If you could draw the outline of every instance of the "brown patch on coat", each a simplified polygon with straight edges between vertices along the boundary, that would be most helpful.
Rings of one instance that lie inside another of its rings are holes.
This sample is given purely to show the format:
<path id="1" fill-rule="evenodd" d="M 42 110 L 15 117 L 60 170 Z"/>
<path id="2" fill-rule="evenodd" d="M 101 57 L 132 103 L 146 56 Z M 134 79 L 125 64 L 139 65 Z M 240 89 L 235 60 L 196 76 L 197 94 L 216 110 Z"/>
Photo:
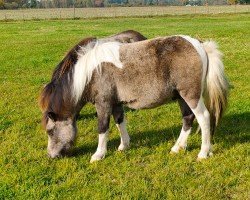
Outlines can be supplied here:
<path id="1" fill-rule="evenodd" d="M 107 38 L 106 38 L 107 40 L 111 39 L 113 42 L 113 40 L 123 43 L 132 43 L 134 42 L 146 40 L 147 38 L 140 33 L 136 31 L 132 30 L 126 30 L 128 31 L 124 31 L 120 33 Z"/>
<path id="2" fill-rule="evenodd" d="M 191 108 L 195 108 L 200 98 L 201 93 L 202 69 L 202 62 L 200 56 L 192 44 L 183 38 L 178 36 L 165 39 L 160 46 L 158 54 L 163 57 L 161 65 L 163 67 L 168 65 L 169 75 L 172 83 L 183 99 L 188 103 Z M 162 49 L 163 46 L 167 47 Z"/>

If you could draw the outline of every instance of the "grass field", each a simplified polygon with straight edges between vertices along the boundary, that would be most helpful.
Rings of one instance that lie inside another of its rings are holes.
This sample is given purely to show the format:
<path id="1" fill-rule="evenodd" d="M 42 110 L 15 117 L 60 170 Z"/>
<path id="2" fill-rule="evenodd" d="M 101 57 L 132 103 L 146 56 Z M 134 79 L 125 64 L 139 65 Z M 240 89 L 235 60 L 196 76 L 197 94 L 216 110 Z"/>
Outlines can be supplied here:
<path id="1" fill-rule="evenodd" d="M 41 9 L 30 9 L 8 10 L 0 10 L 0 20 L 18 20 L 41 19 L 58 19 L 81 18 L 107 18 L 114 17 L 141 16 L 154 16 L 175 15 L 198 14 L 208 14 L 231 13 L 250 13 L 250 5 L 225 5 L 223 6 L 166 6 L 134 7 L 118 7 L 96 8 L 75 8 L 77 9 L 69 8 Z"/>
<path id="2" fill-rule="evenodd" d="M 246 200 L 250 198 L 250 159 L 249 155 L 250 123 L 250 72 L 249 68 L 250 62 L 249 50 L 250 46 L 250 15 L 246 14 L 228 15 L 137 18 L 101 19 L 91 20 L 62 20 L 0 22 L 0 158 L 0 199 L 212 199 L 233 199 Z M 111 122 L 110 141 L 108 145 L 108 153 L 105 160 L 90 165 L 89 161 L 97 146 L 97 124 L 94 106 L 88 104 L 82 111 L 78 123 L 79 131 L 78 140 L 71 157 L 52 160 L 46 157 L 47 137 L 40 124 L 41 114 L 37 104 L 37 98 L 43 85 L 49 81 L 53 69 L 71 47 L 83 37 L 92 36 L 104 37 L 128 29 L 135 29 L 150 38 L 160 36 L 179 34 L 187 34 L 202 39 L 213 39 L 217 41 L 225 56 L 224 60 L 225 68 L 232 85 L 228 110 L 216 132 L 214 148 L 214 156 L 203 162 L 197 162 L 196 158 L 200 147 L 200 134 L 192 134 L 189 139 L 187 151 L 177 155 L 170 155 L 169 152 L 179 134 L 181 127 L 180 111 L 176 103 L 149 110 L 133 111 L 127 110 L 128 131 L 131 137 L 131 149 L 122 153 L 116 151 L 119 144 L 119 134 L 113 122 Z"/>

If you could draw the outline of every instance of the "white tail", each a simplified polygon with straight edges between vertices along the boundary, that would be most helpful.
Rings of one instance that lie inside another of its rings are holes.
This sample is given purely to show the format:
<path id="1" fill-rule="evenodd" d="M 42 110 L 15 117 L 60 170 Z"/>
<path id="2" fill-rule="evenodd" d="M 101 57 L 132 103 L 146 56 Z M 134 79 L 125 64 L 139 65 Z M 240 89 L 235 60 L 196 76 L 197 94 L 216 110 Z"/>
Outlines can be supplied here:
<path id="1" fill-rule="evenodd" d="M 208 69 L 206 79 L 206 85 L 204 93 L 206 105 L 210 113 L 211 119 L 211 130 L 213 134 L 213 132 L 215 127 L 218 123 L 227 105 L 228 95 L 228 91 L 229 85 L 226 77 L 224 71 L 224 66 L 222 60 L 222 54 L 218 49 L 218 45 L 213 41 L 207 41 L 203 43 L 203 46 L 208 56 Z"/>

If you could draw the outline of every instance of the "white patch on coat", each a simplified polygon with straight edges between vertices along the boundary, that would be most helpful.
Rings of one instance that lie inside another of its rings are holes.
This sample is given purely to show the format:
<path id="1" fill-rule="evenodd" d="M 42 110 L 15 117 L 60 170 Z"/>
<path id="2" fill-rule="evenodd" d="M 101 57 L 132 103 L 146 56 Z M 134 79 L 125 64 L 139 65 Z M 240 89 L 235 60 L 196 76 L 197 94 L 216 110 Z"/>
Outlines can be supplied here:
<path id="1" fill-rule="evenodd" d="M 117 127 L 120 133 L 121 138 L 121 142 L 118 148 L 119 151 L 122 151 L 127 149 L 128 147 L 129 149 L 130 139 L 130 138 L 126 128 L 126 121 L 125 118 L 121 124 L 116 124 Z"/>
<path id="2" fill-rule="evenodd" d="M 120 56 L 119 51 L 121 43 L 115 42 L 111 42 L 103 43 L 97 42 L 93 47 L 93 43 L 91 43 L 85 47 L 81 48 L 81 49 L 78 53 L 79 57 L 77 62 L 74 67 L 73 78 L 73 80 L 72 95 L 76 103 L 81 97 L 83 92 L 86 85 L 87 84 L 88 84 L 91 79 L 94 70 L 97 69 L 99 72 L 101 69 L 101 63 L 105 62 L 109 62 L 113 64 L 118 68 L 122 68 L 122 64 L 120 60 Z"/>
<path id="3" fill-rule="evenodd" d="M 92 156 L 90 161 L 91 163 L 102 159 L 104 158 L 107 151 L 107 147 L 108 137 L 109 131 L 107 131 L 104 133 L 99 134 L 98 142 L 98 146 L 96 151 Z"/>
<path id="4" fill-rule="evenodd" d="M 191 43 L 198 53 L 199 54 L 203 65 L 202 66 L 202 90 L 203 92 L 203 88 L 206 75 L 207 71 L 207 61 L 208 63 L 206 52 L 202 44 L 203 43 L 201 43 L 196 39 L 192 38 L 189 36 L 183 35 L 179 35 L 186 40 Z"/>

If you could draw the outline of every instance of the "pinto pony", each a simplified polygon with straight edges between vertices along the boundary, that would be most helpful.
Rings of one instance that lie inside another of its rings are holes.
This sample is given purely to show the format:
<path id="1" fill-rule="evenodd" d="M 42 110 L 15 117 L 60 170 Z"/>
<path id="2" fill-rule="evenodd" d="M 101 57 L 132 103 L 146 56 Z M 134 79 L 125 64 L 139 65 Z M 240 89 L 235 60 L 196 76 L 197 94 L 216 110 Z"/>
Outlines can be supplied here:
<path id="1" fill-rule="evenodd" d="M 95 105 L 98 117 L 99 140 L 97 149 L 91 158 L 91 162 L 103 159 L 107 150 L 108 133 L 110 118 L 112 114 L 120 132 L 121 140 L 118 150 L 124 150 L 129 147 L 130 139 L 126 129 L 126 122 L 124 116 L 123 105 L 136 109 L 153 108 L 174 100 L 178 100 L 183 118 L 183 126 L 179 137 L 171 151 L 177 153 L 182 149 L 186 148 L 188 135 L 190 134 L 193 121 L 195 116 L 201 128 L 202 136 L 201 150 L 198 155 L 198 159 L 204 159 L 211 155 L 211 135 L 227 105 L 228 83 L 224 73 L 224 69 L 220 53 L 215 42 L 209 41 L 203 43 L 188 36 L 163 37 L 133 43 L 107 42 L 91 42 L 86 46 L 79 49 L 76 61 L 70 69 L 65 70 L 61 73 L 54 72 L 55 77 L 43 90 L 41 96 L 41 105 L 43 112 L 46 129 L 49 135 L 48 152 L 51 157 L 60 156 L 63 151 L 67 151 L 72 145 L 75 139 L 76 132 L 76 116 L 84 105 L 89 101 Z"/>

